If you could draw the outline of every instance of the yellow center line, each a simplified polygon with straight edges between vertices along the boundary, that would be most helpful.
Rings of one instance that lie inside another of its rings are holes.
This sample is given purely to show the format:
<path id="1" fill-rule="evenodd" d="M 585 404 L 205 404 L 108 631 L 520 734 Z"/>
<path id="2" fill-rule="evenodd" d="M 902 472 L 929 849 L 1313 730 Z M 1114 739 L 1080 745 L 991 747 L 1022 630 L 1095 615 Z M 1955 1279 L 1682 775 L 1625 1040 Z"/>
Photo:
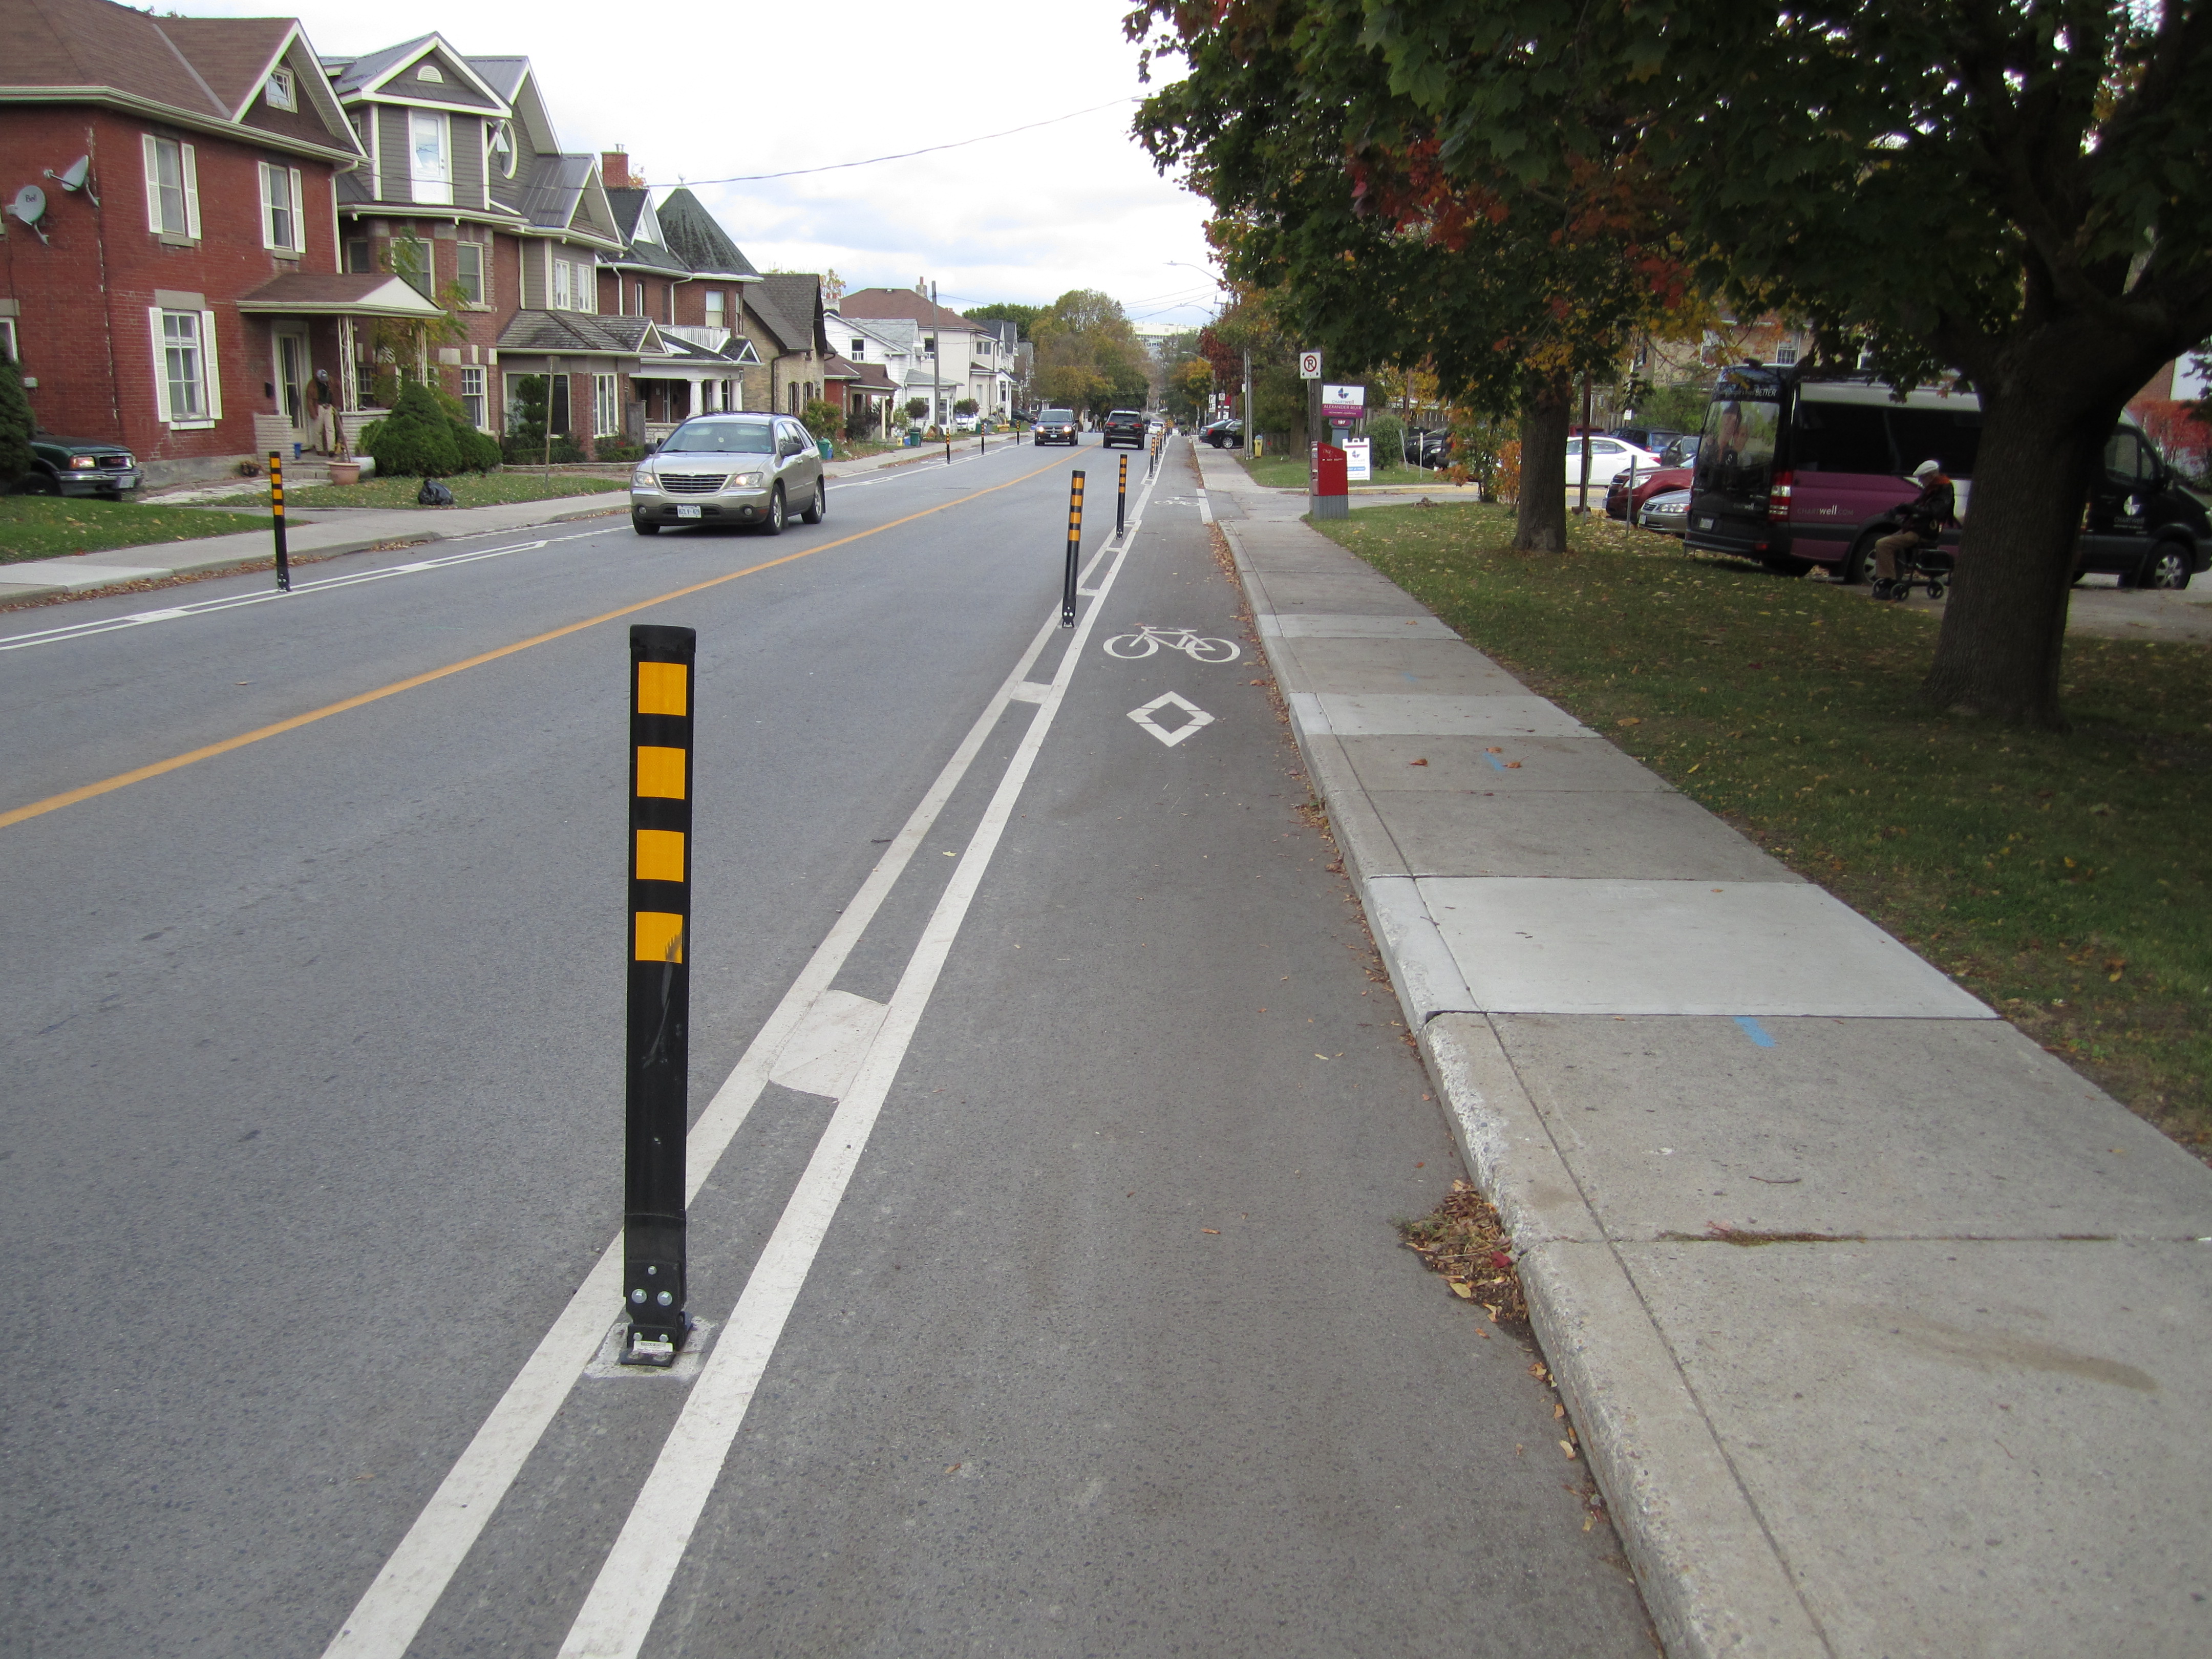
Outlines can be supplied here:
<path id="1" fill-rule="evenodd" d="M 1078 458 L 1072 453 L 1012 479 L 880 525 L 586 619 L 157 762 L 0 813 L 0 830 L 242 748 L 536 647 L 732 581 L 873 536 L 1019 484 Z"/>

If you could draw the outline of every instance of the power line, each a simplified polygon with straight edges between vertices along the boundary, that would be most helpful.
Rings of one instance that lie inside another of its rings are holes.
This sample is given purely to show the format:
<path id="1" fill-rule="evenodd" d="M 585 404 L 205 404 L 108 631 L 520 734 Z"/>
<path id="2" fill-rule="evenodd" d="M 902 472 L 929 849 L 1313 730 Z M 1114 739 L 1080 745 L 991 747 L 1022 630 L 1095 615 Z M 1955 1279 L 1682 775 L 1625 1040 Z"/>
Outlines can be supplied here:
<path id="1" fill-rule="evenodd" d="M 979 137 L 865 160 L 756 175 L 744 175 L 717 179 L 680 180 L 687 185 L 766 181 L 876 165 L 973 145 L 1059 124 L 1110 107 L 1142 101 L 1134 96 L 1115 100 L 1057 117 Z"/>

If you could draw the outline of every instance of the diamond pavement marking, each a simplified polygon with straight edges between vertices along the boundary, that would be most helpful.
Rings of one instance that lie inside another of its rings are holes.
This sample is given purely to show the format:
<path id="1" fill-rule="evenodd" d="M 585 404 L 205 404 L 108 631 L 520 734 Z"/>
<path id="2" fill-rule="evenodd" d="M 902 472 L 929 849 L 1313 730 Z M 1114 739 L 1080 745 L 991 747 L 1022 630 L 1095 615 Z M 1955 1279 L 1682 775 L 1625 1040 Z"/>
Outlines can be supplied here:
<path id="1" fill-rule="evenodd" d="M 1170 690 L 1128 712 L 1127 717 L 1165 745 L 1172 748 L 1204 726 L 1212 724 L 1216 718 L 1179 695 Z M 1162 727 L 1152 720 L 1153 713 L 1170 706 L 1178 708 L 1189 716 L 1188 722 L 1170 730 Z"/>

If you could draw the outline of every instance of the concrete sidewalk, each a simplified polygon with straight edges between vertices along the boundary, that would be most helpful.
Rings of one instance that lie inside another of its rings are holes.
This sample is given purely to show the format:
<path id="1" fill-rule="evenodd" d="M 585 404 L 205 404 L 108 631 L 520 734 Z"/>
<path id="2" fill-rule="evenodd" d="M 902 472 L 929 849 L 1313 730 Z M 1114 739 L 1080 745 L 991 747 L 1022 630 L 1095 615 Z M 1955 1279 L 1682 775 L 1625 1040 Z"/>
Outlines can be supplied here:
<path id="1" fill-rule="evenodd" d="M 1300 520 L 1301 499 L 1255 488 L 1233 459 L 1198 452 L 1206 504 L 1228 538 L 1306 762 L 1474 1176 L 1510 1226 L 1534 1323 L 1671 1656 L 2182 1656 L 2212 1650 L 2212 1172 L 2050 1055 L 1905 946 L 1764 854 L 1586 726 L 1521 685 L 1380 574 Z"/>

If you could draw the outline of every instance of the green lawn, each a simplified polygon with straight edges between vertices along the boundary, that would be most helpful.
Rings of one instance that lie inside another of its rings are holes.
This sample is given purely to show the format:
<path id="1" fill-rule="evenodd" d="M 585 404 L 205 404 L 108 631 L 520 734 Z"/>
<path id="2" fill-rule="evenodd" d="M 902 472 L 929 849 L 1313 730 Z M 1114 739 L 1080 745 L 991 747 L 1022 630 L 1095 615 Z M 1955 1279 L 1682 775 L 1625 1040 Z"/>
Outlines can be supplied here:
<path id="1" fill-rule="evenodd" d="M 1916 694 L 1936 635 L 1931 617 L 1871 603 L 1864 589 L 1778 577 L 1599 519 L 1572 521 L 1566 556 L 1510 554 L 1510 507 L 1457 504 L 1366 509 L 1317 526 L 1396 581 L 1492 657 L 1763 845 L 1952 973 L 2016 1024 L 2201 1154 L 2212 1149 L 2212 898 L 2207 884 L 2212 803 L 2212 653 L 2191 645 L 2069 638 L 2063 680 L 2073 729 L 2063 735 L 2009 732 L 1930 710 Z"/>
<path id="2" fill-rule="evenodd" d="M 1263 453 L 1257 460 L 1237 452 L 1225 452 L 1235 455 L 1257 483 L 1269 487 L 1303 489 L 1308 483 L 1308 469 L 1304 457 L 1285 454 Z M 1443 483 L 1436 469 L 1420 470 L 1401 464 L 1375 467 L 1371 483 L 1400 484 L 1410 489 Z"/>
<path id="3" fill-rule="evenodd" d="M 0 495 L 0 563 L 192 539 L 245 531 L 269 529 L 266 513 L 258 515 L 78 498 Z"/>
<path id="4" fill-rule="evenodd" d="M 500 471 L 489 474 L 468 474 L 444 480 L 461 507 L 533 501 L 624 490 L 628 479 L 591 475 Z M 323 485 L 286 488 L 287 509 L 325 507 L 415 507 L 422 481 L 417 478 L 372 477 L 350 486 Z M 222 506 L 255 504 L 265 512 L 270 496 L 264 486 L 222 499 Z"/>

